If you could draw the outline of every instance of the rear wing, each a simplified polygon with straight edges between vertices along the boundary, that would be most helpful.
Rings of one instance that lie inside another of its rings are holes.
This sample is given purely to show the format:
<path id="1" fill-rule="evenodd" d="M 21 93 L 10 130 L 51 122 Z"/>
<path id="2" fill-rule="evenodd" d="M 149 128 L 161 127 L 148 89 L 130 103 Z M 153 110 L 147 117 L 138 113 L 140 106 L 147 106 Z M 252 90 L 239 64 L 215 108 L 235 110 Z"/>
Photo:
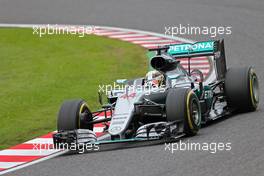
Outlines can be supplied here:
<path id="1" fill-rule="evenodd" d="M 180 58 L 190 58 L 190 59 L 194 57 L 213 56 L 216 70 L 216 74 L 217 80 L 221 80 L 225 78 L 226 70 L 227 70 L 226 66 L 226 62 L 224 44 L 224 40 L 222 39 L 223 40 L 209 41 L 204 41 L 193 43 L 186 43 L 169 45 L 169 49 L 167 51 L 168 54 L 172 55 L 175 59 Z"/>
<path id="2" fill-rule="evenodd" d="M 213 41 L 201 41 L 203 42 L 189 43 L 185 43 L 179 44 L 169 45 L 169 48 L 167 52 L 172 55 L 179 58 L 188 57 L 194 57 L 205 56 L 209 55 L 207 56 L 213 55 L 215 50 L 214 47 L 215 42 Z"/>

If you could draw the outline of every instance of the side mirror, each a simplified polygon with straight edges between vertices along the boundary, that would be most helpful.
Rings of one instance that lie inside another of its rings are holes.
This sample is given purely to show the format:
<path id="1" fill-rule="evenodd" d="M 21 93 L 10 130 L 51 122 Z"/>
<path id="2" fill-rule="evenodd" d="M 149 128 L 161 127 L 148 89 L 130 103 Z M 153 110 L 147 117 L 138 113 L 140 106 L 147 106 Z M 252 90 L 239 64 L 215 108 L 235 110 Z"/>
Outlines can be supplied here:
<path id="1" fill-rule="evenodd" d="M 126 84 L 127 83 L 127 79 L 119 79 L 115 81 L 117 82 L 115 83 L 120 84 Z"/>

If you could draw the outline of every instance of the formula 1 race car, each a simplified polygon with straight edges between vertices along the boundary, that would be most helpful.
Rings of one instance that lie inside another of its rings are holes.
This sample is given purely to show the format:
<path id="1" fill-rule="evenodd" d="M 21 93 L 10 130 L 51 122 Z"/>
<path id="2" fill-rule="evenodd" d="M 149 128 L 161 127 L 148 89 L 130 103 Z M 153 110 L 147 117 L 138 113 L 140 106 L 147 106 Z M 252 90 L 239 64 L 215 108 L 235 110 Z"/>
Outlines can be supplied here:
<path id="1" fill-rule="evenodd" d="M 109 143 L 133 141 L 147 141 L 169 139 L 174 139 L 183 135 L 193 136 L 198 132 L 202 124 L 212 120 L 238 112 L 256 111 L 259 102 L 258 83 L 257 75 L 251 66 L 227 69 L 223 39 L 216 41 L 207 41 L 192 43 L 177 44 L 151 49 L 149 50 L 156 54 L 150 59 L 150 64 L 153 69 L 145 77 L 132 80 L 118 80 L 116 82 L 125 86 L 121 89 L 116 89 L 109 91 L 107 95 L 108 103 L 103 105 L 100 111 L 92 112 L 85 101 L 81 99 L 67 101 L 62 104 L 58 116 L 58 131 L 53 137 L 55 144 L 62 143 L 90 143 L 99 142 L 93 130 L 93 126 L 98 123 L 102 123 L 105 125 L 104 132 L 108 134 L 110 138 L 103 143 Z M 180 64 L 179 58 L 186 58 L 190 61 L 193 57 L 213 57 L 212 61 L 215 69 L 215 80 L 205 84 L 203 72 L 195 69 L 191 71 L 189 62 L 188 69 L 184 69 Z M 102 112 L 105 116 L 99 119 L 96 117 Z M 99 97 L 100 102 L 102 103 L 102 95 L 100 92 Z"/>

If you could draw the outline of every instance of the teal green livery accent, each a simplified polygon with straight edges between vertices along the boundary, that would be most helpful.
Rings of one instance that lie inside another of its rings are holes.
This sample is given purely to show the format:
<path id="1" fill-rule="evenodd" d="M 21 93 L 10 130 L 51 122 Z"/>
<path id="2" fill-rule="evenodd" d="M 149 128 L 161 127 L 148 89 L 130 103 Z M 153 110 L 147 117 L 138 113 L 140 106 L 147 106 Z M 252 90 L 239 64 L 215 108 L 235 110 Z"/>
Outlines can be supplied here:
<path id="1" fill-rule="evenodd" d="M 214 41 L 206 41 L 202 42 L 197 42 L 193 44 L 186 43 L 180 44 L 176 44 L 168 46 L 170 47 L 168 53 L 172 55 L 186 55 L 190 54 L 205 53 L 210 53 L 214 52 Z"/>
<path id="2" fill-rule="evenodd" d="M 204 90 L 205 96 L 204 97 L 208 107 L 212 104 L 213 98 L 213 92 L 211 88 L 211 87 L 206 85 L 205 87 L 204 85 Z"/>

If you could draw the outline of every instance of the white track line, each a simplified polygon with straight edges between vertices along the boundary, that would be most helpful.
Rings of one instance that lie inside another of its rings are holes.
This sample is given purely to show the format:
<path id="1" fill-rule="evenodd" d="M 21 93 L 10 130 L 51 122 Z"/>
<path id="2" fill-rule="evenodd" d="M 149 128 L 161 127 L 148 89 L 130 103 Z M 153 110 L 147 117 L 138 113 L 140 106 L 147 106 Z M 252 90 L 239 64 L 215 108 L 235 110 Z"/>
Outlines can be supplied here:
<path id="1" fill-rule="evenodd" d="M 155 44 L 139 44 L 142 46 L 146 48 L 149 48 L 161 46 L 172 44 L 175 44 L 179 42 L 174 42 L 176 41 L 172 42 L 165 43 Z"/>
<path id="2" fill-rule="evenodd" d="M 159 40 L 155 40 L 141 41 L 129 41 L 135 44 L 149 43 L 156 44 L 167 42 L 167 43 L 170 42 L 175 42 L 175 40 L 168 40 L 170 39 L 165 40 L 161 40 L 157 39 Z"/>
<path id="3" fill-rule="evenodd" d="M 25 142 L 25 144 L 53 144 L 53 139 L 51 138 L 35 138 L 35 139 Z"/>
<path id="4" fill-rule="evenodd" d="M 147 37 L 135 38 L 131 37 L 133 38 L 122 38 L 121 40 L 127 41 L 138 42 L 136 41 L 141 41 L 156 40 L 161 40 L 164 38 L 156 37 Z"/>
<path id="5" fill-rule="evenodd" d="M 59 150 L 49 149 L 42 149 L 38 146 L 36 146 L 36 149 L 31 150 L 27 149 L 29 150 L 17 149 L 18 150 L 14 149 L 9 149 L 1 151 L 0 150 L 0 155 L 17 156 L 46 156 L 51 154 L 55 152 L 53 151 L 57 151 Z"/>
<path id="6" fill-rule="evenodd" d="M 7 169 L 11 167 L 12 167 L 26 163 L 24 162 L 0 162 L 0 168 Z M 0 171 L 0 175 L 3 174 L 2 172 L 5 172 L 3 171 L 1 172 Z"/>
<path id="7" fill-rule="evenodd" d="M 95 33 L 95 34 L 100 36 L 109 35 L 116 35 L 127 34 L 127 32 L 121 31 L 118 31 L 114 32 L 103 32 Z"/>
<path id="8" fill-rule="evenodd" d="M 146 36 L 143 34 L 126 34 L 122 35 L 111 35 L 107 37 L 114 38 L 118 38 L 116 39 L 120 38 L 133 37 Z"/>

